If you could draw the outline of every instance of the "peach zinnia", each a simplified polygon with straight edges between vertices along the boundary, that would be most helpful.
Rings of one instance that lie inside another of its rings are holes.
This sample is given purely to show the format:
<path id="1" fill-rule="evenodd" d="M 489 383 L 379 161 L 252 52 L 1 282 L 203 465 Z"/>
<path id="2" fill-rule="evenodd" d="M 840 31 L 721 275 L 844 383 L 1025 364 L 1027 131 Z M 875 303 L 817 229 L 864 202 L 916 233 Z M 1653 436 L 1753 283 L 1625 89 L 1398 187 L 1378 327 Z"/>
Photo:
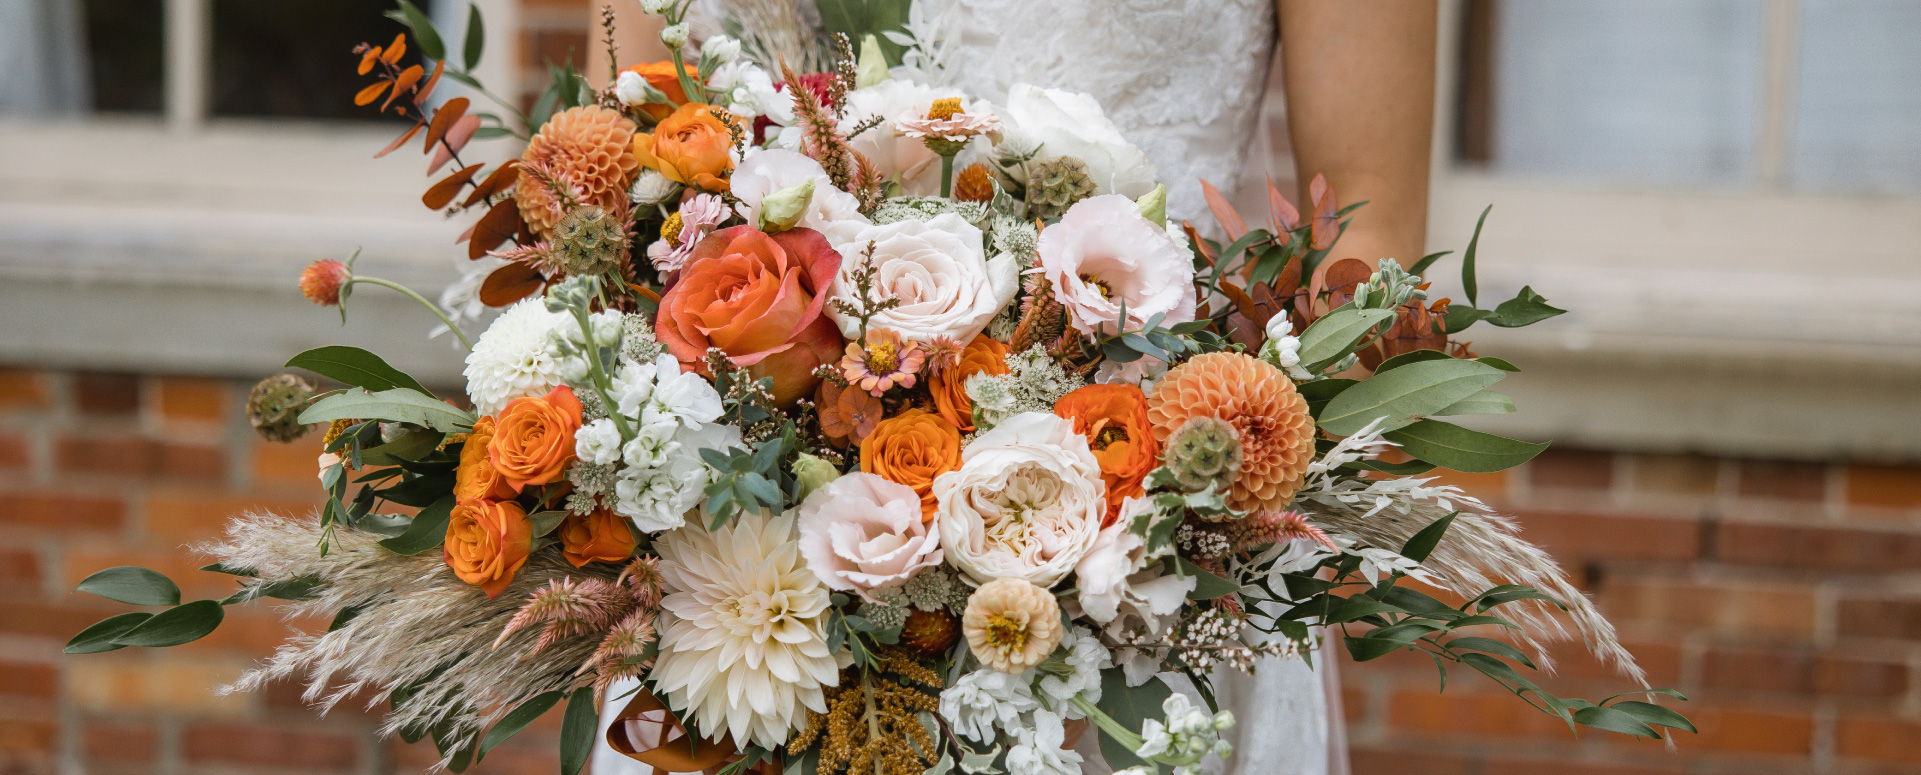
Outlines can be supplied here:
<path id="1" fill-rule="evenodd" d="M 1239 436 L 1244 456 L 1241 473 L 1225 499 L 1230 507 L 1245 511 L 1285 508 L 1299 489 L 1314 453 L 1314 424 L 1306 403 L 1283 372 L 1262 360 L 1240 353 L 1212 353 L 1200 355 L 1168 371 L 1156 385 L 1148 400 L 1148 414 L 1156 438 L 1161 442 L 1193 416 L 1212 416 L 1231 424 Z"/>
<path id="2" fill-rule="evenodd" d="M 970 596 L 962 620 L 962 630 L 973 654 L 985 664 L 1003 672 L 1020 673 L 1037 665 L 1051 653 L 1062 637 L 1061 613 L 1054 596 L 1045 589 L 1020 578 L 999 578 L 982 585 Z"/>

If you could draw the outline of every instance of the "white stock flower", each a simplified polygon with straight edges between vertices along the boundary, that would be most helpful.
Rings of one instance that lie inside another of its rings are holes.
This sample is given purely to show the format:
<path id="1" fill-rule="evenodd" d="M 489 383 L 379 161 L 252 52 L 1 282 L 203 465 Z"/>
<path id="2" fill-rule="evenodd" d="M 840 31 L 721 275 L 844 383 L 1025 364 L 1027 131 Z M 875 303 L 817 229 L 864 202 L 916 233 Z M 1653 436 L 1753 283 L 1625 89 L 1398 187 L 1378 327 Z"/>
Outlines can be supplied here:
<path id="1" fill-rule="evenodd" d="M 854 277 L 871 243 L 875 273 L 872 290 L 877 301 L 898 300 L 898 306 L 871 316 L 868 326 L 897 330 L 904 338 L 927 343 L 944 336 L 964 344 L 972 341 L 996 314 L 1011 302 L 1018 288 L 1016 258 L 1006 253 L 986 259 L 981 231 L 957 214 L 947 213 L 925 221 L 915 219 L 863 227 L 835 246 L 843 257 L 842 268 L 834 280 L 833 297 L 851 300 L 857 293 Z M 859 338 L 861 321 L 830 304 L 826 311 L 849 339 Z"/>
<path id="2" fill-rule="evenodd" d="M 1074 431 L 1072 422 L 1048 413 L 1027 412 L 1007 417 L 989 431 L 979 434 L 963 452 L 961 468 L 938 476 L 932 488 L 938 500 L 941 541 L 947 560 L 980 584 L 1001 578 L 1019 578 L 1044 588 L 1052 587 L 1070 572 L 1097 539 L 1105 514 L 1105 484 L 1085 437 Z"/>
<path id="3" fill-rule="evenodd" d="M 618 429 L 612 419 L 602 418 L 582 426 L 576 433 L 576 454 L 582 461 L 596 465 L 608 465 L 620 459 L 621 453 L 621 441 Z"/>
<path id="4" fill-rule="evenodd" d="M 751 152 L 730 177 L 730 191 L 739 202 L 734 209 L 750 224 L 759 224 L 762 201 L 772 194 L 808 181 L 814 182 L 813 194 L 796 225 L 821 232 L 832 243 L 837 236 L 851 235 L 869 224 L 869 219 L 859 212 L 859 202 L 854 196 L 835 187 L 820 164 L 811 158 L 795 151 L 773 149 Z"/>
<path id="5" fill-rule="evenodd" d="M 685 522 L 685 514 L 699 505 L 705 488 L 712 478 L 711 471 L 699 456 L 699 449 L 725 450 L 740 446 L 741 436 L 738 427 L 711 422 L 698 430 L 682 427 L 675 431 L 663 460 L 657 466 L 649 468 L 630 467 L 622 469 L 615 483 L 615 512 L 630 519 L 641 531 L 652 532 L 677 528 Z"/>
<path id="6" fill-rule="evenodd" d="M 934 195 L 942 173 L 940 159 L 920 138 L 906 136 L 894 128 L 900 120 L 925 117 L 936 99 L 967 97 L 959 88 L 938 87 L 903 79 L 891 79 L 846 93 L 846 110 L 840 122 L 842 131 L 851 131 L 854 127 L 875 117 L 882 119 L 882 123 L 853 138 L 850 143 L 853 149 L 867 156 L 889 178 L 898 177 L 906 195 Z M 984 111 L 985 107 L 963 102 L 963 112 L 972 113 Z"/>
<path id="7" fill-rule="evenodd" d="M 716 102 L 725 105 L 730 112 L 745 119 L 765 116 L 786 118 L 788 123 L 792 123 L 791 97 L 784 105 L 781 94 L 766 71 L 751 62 L 743 60 L 716 67 L 714 77 L 708 80 L 708 86 L 722 92 Z"/>
<path id="8" fill-rule="evenodd" d="M 644 404 L 639 418 L 644 425 L 666 422 L 677 422 L 688 428 L 699 429 L 718 420 L 724 411 L 722 399 L 711 383 L 697 373 L 682 371 L 678 361 L 671 355 L 662 353 L 657 359 L 655 366 L 655 383 L 649 400 Z"/>
<path id="9" fill-rule="evenodd" d="M 1016 84 L 1009 89 L 1007 104 L 999 109 L 1001 119 L 1017 131 L 1021 143 L 1040 143 L 1038 158 L 1070 156 L 1085 162 L 1099 194 L 1122 194 L 1131 199 L 1145 195 L 1155 187 L 1155 169 L 1141 150 L 1126 140 L 1093 97 L 1081 93 L 1041 88 L 1028 84 Z"/>
<path id="10" fill-rule="evenodd" d="M 1011 674 L 990 668 L 982 667 L 964 675 L 940 693 L 940 714 L 958 734 L 980 743 L 992 742 L 996 737 L 996 729 L 1014 729 L 1020 725 L 1022 715 L 1040 707 L 1031 690 L 1031 673 Z"/>
<path id="11" fill-rule="evenodd" d="M 664 465 L 672 454 L 678 450 L 678 444 L 673 440 L 680 426 L 671 422 L 661 422 L 641 426 L 636 430 L 635 437 L 624 444 L 620 449 L 620 460 L 633 469 L 654 468 Z"/>
<path id="12" fill-rule="evenodd" d="M 1086 716 L 1072 701 L 1077 696 L 1091 703 L 1098 703 L 1102 696 L 1101 671 L 1113 665 L 1112 654 L 1089 629 L 1077 626 L 1067 634 L 1056 649 L 1065 652 L 1064 660 L 1069 671 L 1064 674 L 1045 673 L 1037 683 L 1040 693 L 1048 698 L 1051 706 L 1063 710 L 1066 719 L 1078 719 Z"/>
<path id="13" fill-rule="evenodd" d="M 571 321 L 571 314 L 546 311 L 543 297 L 534 297 L 517 302 L 502 312 L 480 336 L 466 359 L 467 391 L 479 415 L 495 414 L 514 398 L 544 395 L 564 382 L 560 359 L 552 335 L 563 323 Z"/>
<path id="14" fill-rule="evenodd" d="M 1166 237 L 1166 232 L 1143 218 L 1133 201 L 1123 196 L 1105 195 L 1087 198 L 1071 206 L 1059 222 L 1043 230 L 1037 243 L 1039 270 L 1051 284 L 1055 296 L 1067 309 L 1074 329 L 1090 335 L 1103 326 L 1112 335 L 1118 324 L 1131 331 L 1141 329 L 1158 314 L 1164 327 L 1194 320 L 1197 301 L 1192 258 Z M 1127 319 L 1119 320 L 1124 305 Z"/>
<path id="15" fill-rule="evenodd" d="M 1141 625 L 1149 635 L 1159 636 L 1166 619 L 1177 612 L 1197 583 L 1196 577 L 1161 574 L 1158 563 L 1151 569 L 1144 540 L 1129 529 L 1138 514 L 1153 507 L 1150 499 L 1130 497 L 1124 500 L 1117 521 L 1102 531 L 1088 552 L 1076 567 L 1078 602 L 1087 617 L 1116 635 Z"/>
<path id="16" fill-rule="evenodd" d="M 1061 717 L 1044 710 L 1037 710 L 1032 715 L 1032 723 L 1016 730 L 1017 744 L 1008 750 L 1006 762 L 1009 772 L 1024 775 L 1080 775 L 1083 757 L 1069 746 Z"/>

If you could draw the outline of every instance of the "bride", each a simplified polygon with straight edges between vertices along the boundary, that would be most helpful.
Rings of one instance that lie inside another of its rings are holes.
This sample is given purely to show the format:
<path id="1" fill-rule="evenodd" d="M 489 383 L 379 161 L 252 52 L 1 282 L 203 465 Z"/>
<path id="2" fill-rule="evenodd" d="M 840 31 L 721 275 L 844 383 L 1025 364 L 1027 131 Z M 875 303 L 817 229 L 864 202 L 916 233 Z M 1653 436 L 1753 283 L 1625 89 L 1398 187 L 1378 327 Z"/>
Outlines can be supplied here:
<path id="1" fill-rule="evenodd" d="M 915 0 L 957 15 L 957 85 L 978 98 L 1001 103 L 1016 82 L 1087 93 L 1103 106 L 1128 139 L 1143 150 L 1169 188 L 1169 216 L 1212 225 L 1199 183 L 1203 178 L 1231 197 L 1245 185 L 1253 193 L 1273 166 L 1259 121 L 1273 56 L 1279 54 L 1295 177 L 1304 184 L 1297 202 L 1307 203 L 1304 183 L 1320 173 L 1335 185 L 1342 203 L 1366 201 L 1336 247 L 1342 256 L 1418 258 L 1424 251 L 1438 9 L 1432 0 L 1013 0 Z M 1326 647 L 1315 655 L 1319 672 L 1298 660 L 1264 664 L 1252 675 L 1218 682 L 1221 704 L 1237 716 L 1235 753 L 1222 772 L 1323 775 L 1347 772 L 1338 687 L 1330 678 L 1338 655 Z M 657 18 L 643 15 L 634 0 L 615 0 L 622 60 L 663 59 Z M 649 769 L 600 744 L 592 769 L 596 775 L 644 773 Z M 716 15 L 777 4 L 781 0 L 705 0 Z M 1093 771 L 1103 772 L 1091 730 L 1079 744 Z M 588 39 L 599 43 L 603 33 L 596 24 Z M 603 61 L 604 51 L 590 53 L 588 62 Z"/>

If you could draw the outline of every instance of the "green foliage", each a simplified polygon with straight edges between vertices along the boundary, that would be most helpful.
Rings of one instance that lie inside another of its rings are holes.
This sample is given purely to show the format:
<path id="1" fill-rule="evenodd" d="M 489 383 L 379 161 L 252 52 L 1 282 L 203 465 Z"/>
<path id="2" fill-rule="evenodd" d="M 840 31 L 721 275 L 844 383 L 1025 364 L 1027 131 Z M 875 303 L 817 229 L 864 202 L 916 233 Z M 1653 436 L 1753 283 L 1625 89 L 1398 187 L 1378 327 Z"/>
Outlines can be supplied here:
<path id="1" fill-rule="evenodd" d="M 321 399 L 303 411 L 299 419 L 301 423 L 319 423 L 342 419 L 375 419 L 406 423 L 445 432 L 460 432 L 471 428 L 475 418 L 472 412 L 455 407 L 429 395 L 409 388 L 398 388 L 374 392 L 358 387 Z"/>
<path id="2" fill-rule="evenodd" d="M 300 368 L 351 386 L 377 392 L 401 388 L 407 388 L 429 396 L 434 395 L 413 377 L 389 365 L 377 355 L 364 349 L 348 346 L 334 345 L 310 349 L 296 355 L 284 364 L 287 368 Z"/>
<path id="3" fill-rule="evenodd" d="M 1525 462 L 1547 448 L 1547 443 L 1530 443 L 1465 428 L 1441 421 L 1429 419 L 1416 422 L 1384 434 L 1384 438 L 1400 445 L 1402 451 L 1420 460 L 1453 470 L 1472 473 L 1489 473 L 1508 469 Z"/>
<path id="4" fill-rule="evenodd" d="M 1117 666 L 1101 671 L 1102 693 L 1097 707 L 1127 730 L 1139 731 L 1145 719 L 1158 718 L 1162 715 L 1162 704 L 1173 691 L 1158 677 L 1153 677 L 1141 685 L 1134 687 L 1127 686 L 1123 669 Z M 1118 769 L 1133 766 L 1149 765 L 1125 745 L 1116 740 L 1103 729 L 1099 741 L 1103 756 L 1111 767 Z"/>
<path id="5" fill-rule="evenodd" d="M 794 439 L 790 432 L 763 442 L 751 452 L 738 449 L 721 450 L 706 448 L 699 449 L 702 460 L 715 471 L 715 480 L 706 487 L 704 508 L 712 517 L 711 529 L 717 529 L 742 511 L 768 510 L 777 513 L 785 509 L 787 500 L 783 483 L 792 480 L 785 459 Z"/>
<path id="6" fill-rule="evenodd" d="M 1486 219 L 1492 208 L 1491 203 L 1483 211 L 1479 217 L 1469 243 L 1463 254 L 1462 281 L 1466 297 L 1470 307 L 1477 304 L 1478 286 L 1476 275 L 1476 258 L 1479 238 Z"/>
<path id="7" fill-rule="evenodd" d="M 463 51 L 463 56 L 465 68 L 470 71 L 477 67 L 480 62 L 484 48 L 485 34 L 482 16 L 477 6 L 470 4 Z"/>
<path id="8" fill-rule="evenodd" d="M 584 687 L 574 691 L 569 698 L 563 717 L 561 732 L 560 775 L 578 775 L 592 752 L 598 729 L 599 705 L 592 687 Z"/>
<path id="9" fill-rule="evenodd" d="M 201 600 L 170 608 L 152 616 L 114 638 L 113 643 L 123 646 L 166 647 L 179 645 L 197 640 L 215 630 L 223 619 L 224 609 L 219 601 Z"/>
<path id="10" fill-rule="evenodd" d="M 479 746 L 479 755 L 483 756 L 518 733 L 558 703 L 566 694 L 557 690 L 545 692 L 530 698 L 504 715 L 494 726 L 487 731 Z"/>
<path id="11" fill-rule="evenodd" d="M 901 630 L 900 626 L 881 628 L 865 617 L 844 612 L 854 602 L 847 595 L 837 592 L 832 594 L 826 636 L 828 651 L 837 653 L 845 646 L 856 664 L 868 669 L 877 670 L 881 669 L 881 662 L 871 643 L 889 645 L 898 643 Z"/>
<path id="12" fill-rule="evenodd" d="M 1170 363 L 1182 353 L 1217 349 L 1221 341 L 1219 337 L 1205 330 L 1212 320 L 1189 321 L 1165 328 L 1161 326 L 1166 313 L 1157 313 L 1141 329 L 1129 330 L 1117 325 L 1118 333 L 1108 334 L 1103 324 L 1097 329 L 1095 341 L 1099 350 L 1107 359 L 1122 363 L 1134 362 L 1145 356 L 1151 356 Z M 1123 298 L 1117 319 L 1126 320 L 1126 306 Z"/>
<path id="13" fill-rule="evenodd" d="M 76 591 L 86 592 L 115 601 L 132 605 L 153 606 L 172 606 L 180 603 L 180 591 L 177 585 L 165 576 L 149 569 L 133 566 L 117 566 L 93 573 L 78 584 Z"/>
<path id="14" fill-rule="evenodd" d="M 381 546 L 398 554 L 407 555 L 417 555 L 439 547 L 443 542 L 455 499 L 450 492 L 417 513 L 405 532 L 398 536 L 381 541 Z"/>
<path id="15" fill-rule="evenodd" d="M 1317 421 L 1322 429 L 1337 436 L 1351 435 L 1378 420 L 1380 430 L 1390 430 L 1411 424 L 1419 417 L 1438 413 L 1499 381 L 1506 373 L 1475 361 L 1445 358 L 1408 363 L 1375 375 L 1346 389 L 1327 403 Z"/>
<path id="16" fill-rule="evenodd" d="M 1300 361 L 1308 371 L 1317 373 L 1359 349 L 1365 337 L 1385 325 L 1390 325 L 1396 316 L 1393 310 L 1356 308 L 1351 304 L 1346 304 L 1315 320 L 1300 335 Z"/>
<path id="17" fill-rule="evenodd" d="M 416 43 L 422 55 L 428 59 L 438 60 L 445 58 L 445 47 L 442 39 L 429 16 L 409 0 L 396 0 L 398 8 L 383 14 L 388 18 L 407 26 L 412 32 Z"/>
<path id="18" fill-rule="evenodd" d="M 900 65 L 905 48 L 890 40 L 884 32 L 904 30 L 909 16 L 911 0 L 814 0 L 820 16 L 823 30 L 829 34 L 844 33 L 852 44 L 859 45 L 865 36 L 871 35 L 876 38 L 890 66 Z"/>

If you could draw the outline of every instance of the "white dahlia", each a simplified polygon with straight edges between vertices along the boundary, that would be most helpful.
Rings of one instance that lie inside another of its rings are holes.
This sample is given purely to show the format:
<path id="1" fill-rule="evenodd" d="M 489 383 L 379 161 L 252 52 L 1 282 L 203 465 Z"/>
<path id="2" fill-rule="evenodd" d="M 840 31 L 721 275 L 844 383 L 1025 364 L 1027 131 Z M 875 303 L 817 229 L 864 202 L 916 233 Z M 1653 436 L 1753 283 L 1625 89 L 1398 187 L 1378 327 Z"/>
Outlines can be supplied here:
<path id="1" fill-rule="evenodd" d="M 824 639 L 830 592 L 802 562 L 791 515 L 771 517 L 742 514 L 731 525 L 709 533 L 697 522 L 659 536 L 654 546 L 661 558 L 660 569 L 668 594 L 661 603 L 659 657 L 651 677 L 670 706 L 683 715 L 691 710 L 700 729 L 715 740 L 726 731 L 737 745 L 753 744 L 771 749 L 785 742 L 791 732 L 806 720 L 806 711 L 827 712 L 823 689 L 837 684 L 838 666 Z"/>
<path id="2" fill-rule="evenodd" d="M 563 383 L 560 358 L 551 335 L 571 318 L 565 313 L 548 312 L 542 297 L 537 296 L 519 302 L 505 309 L 481 335 L 466 360 L 465 376 L 468 382 L 467 392 L 480 415 L 495 414 L 514 398 L 541 396 Z"/>

